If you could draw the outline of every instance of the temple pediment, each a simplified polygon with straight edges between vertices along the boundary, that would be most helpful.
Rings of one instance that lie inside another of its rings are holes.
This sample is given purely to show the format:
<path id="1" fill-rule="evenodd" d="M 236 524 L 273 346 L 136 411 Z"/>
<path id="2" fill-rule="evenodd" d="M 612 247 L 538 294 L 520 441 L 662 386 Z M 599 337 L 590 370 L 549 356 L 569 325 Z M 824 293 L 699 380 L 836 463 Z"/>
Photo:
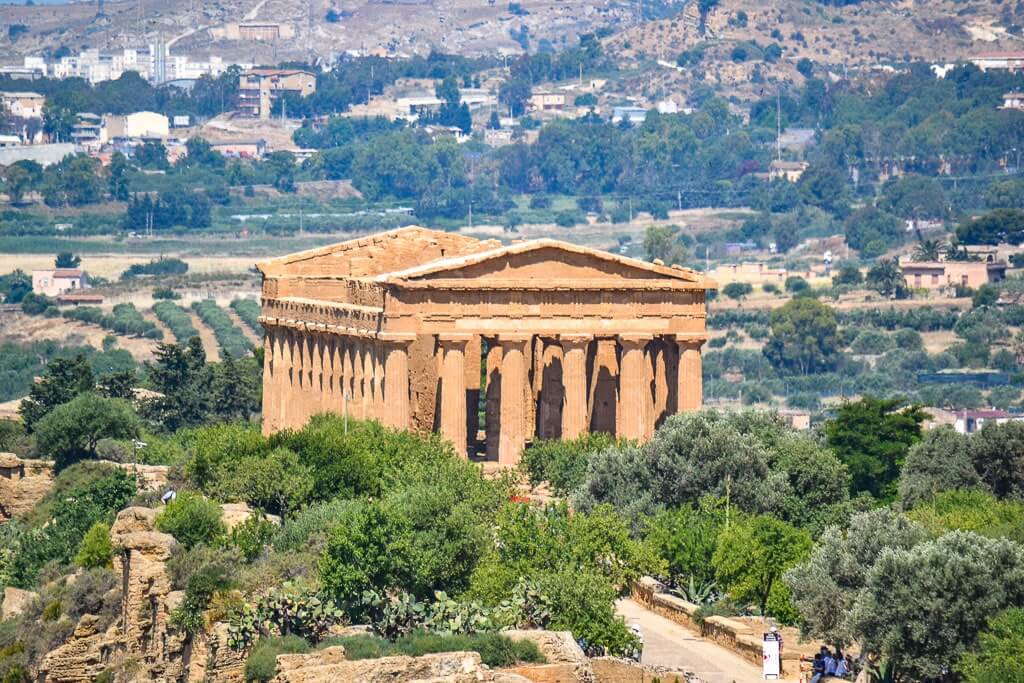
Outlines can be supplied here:
<path id="1" fill-rule="evenodd" d="M 616 285 L 626 288 L 657 282 L 667 286 L 704 289 L 715 286 L 693 270 L 677 267 L 667 267 L 553 240 L 542 239 L 430 262 L 409 269 L 380 275 L 378 280 L 411 285 L 449 281 L 470 280 L 479 285 L 494 285 L 499 284 L 547 287 L 558 287 L 562 285 Z"/>

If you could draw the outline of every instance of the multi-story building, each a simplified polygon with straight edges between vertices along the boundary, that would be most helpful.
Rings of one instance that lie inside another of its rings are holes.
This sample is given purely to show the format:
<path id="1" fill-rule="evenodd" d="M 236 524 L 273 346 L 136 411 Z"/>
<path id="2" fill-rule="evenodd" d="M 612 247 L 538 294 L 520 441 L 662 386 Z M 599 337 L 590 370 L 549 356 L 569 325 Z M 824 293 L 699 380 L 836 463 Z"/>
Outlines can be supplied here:
<path id="1" fill-rule="evenodd" d="M 316 76 L 309 71 L 294 69 L 252 69 L 241 74 L 239 79 L 238 108 L 240 112 L 247 115 L 264 119 L 269 118 L 273 101 L 288 93 L 295 93 L 303 97 L 313 94 L 316 89 Z"/>
<path id="2" fill-rule="evenodd" d="M 125 115 L 105 115 L 104 120 L 104 139 L 122 138 L 167 137 L 170 129 L 168 117 L 158 113 L 149 111 L 143 111 Z"/>
<path id="3" fill-rule="evenodd" d="M 45 97 L 39 93 L 29 92 L 0 92 L 0 103 L 9 116 L 26 119 L 42 119 Z"/>

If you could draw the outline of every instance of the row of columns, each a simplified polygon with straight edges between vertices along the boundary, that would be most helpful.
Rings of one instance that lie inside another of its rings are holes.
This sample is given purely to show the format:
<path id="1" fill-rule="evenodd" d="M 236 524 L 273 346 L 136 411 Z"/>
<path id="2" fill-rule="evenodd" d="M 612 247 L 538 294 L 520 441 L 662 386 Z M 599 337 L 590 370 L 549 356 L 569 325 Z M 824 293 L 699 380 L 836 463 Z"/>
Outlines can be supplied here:
<path id="1" fill-rule="evenodd" d="M 301 427 L 316 413 L 330 412 L 362 419 L 374 419 L 399 430 L 412 427 L 409 348 L 416 336 L 391 334 L 374 336 L 267 325 L 264 384 L 264 427 L 267 432 Z M 496 369 L 500 384 L 496 454 L 500 464 L 516 464 L 530 435 L 534 405 L 529 379 L 528 360 L 532 334 L 499 334 L 496 341 L 500 348 Z M 652 435 L 656 418 L 652 395 L 654 372 L 649 346 L 653 335 L 621 335 L 616 337 L 620 350 L 615 408 L 615 435 L 640 441 Z M 462 456 L 467 454 L 469 413 L 477 407 L 467 405 L 467 347 L 474 338 L 471 334 L 438 334 L 440 398 L 436 426 Z M 591 424 L 590 395 L 598 370 L 587 366 L 593 334 L 559 335 L 556 342 L 561 348 L 562 376 L 561 437 L 570 440 L 589 430 Z M 678 345 L 678 369 L 669 403 L 679 411 L 698 410 L 702 401 L 700 340 L 663 338 Z"/>
<path id="2" fill-rule="evenodd" d="M 410 426 L 409 375 L 408 346 L 414 339 L 413 335 L 392 335 L 388 337 L 376 337 L 267 325 L 264 349 L 264 429 L 269 432 L 302 426 L 313 415 L 326 411 L 362 419 L 375 419 L 395 428 L 406 429 Z"/>
<path id="3" fill-rule="evenodd" d="M 529 394 L 527 347 L 533 336 L 522 334 L 497 336 L 500 347 L 500 409 L 497 455 L 499 464 L 514 464 L 518 461 L 529 435 L 528 411 L 534 407 Z M 655 418 L 651 397 L 652 368 L 647 348 L 654 335 L 624 335 L 616 337 L 621 347 L 616 412 L 616 436 L 640 440 L 649 438 L 653 431 Z M 465 455 L 468 447 L 466 388 L 466 346 L 474 336 L 467 334 L 440 334 L 438 338 L 440 354 L 440 415 L 437 421 L 441 434 L 454 444 L 460 454 Z M 574 438 L 589 430 L 588 400 L 589 396 L 588 353 L 593 335 L 560 335 L 556 342 L 561 346 L 563 399 L 561 414 L 561 438 Z M 700 409 L 702 401 L 701 350 L 702 340 L 671 339 L 679 348 L 674 404 L 679 412 Z"/>

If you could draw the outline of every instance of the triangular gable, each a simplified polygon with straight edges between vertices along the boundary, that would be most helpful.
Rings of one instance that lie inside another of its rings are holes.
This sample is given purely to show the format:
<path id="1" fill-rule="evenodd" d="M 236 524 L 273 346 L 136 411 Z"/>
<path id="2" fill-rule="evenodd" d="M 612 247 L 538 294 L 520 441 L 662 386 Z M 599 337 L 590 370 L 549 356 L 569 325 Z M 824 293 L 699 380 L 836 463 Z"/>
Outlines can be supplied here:
<path id="1" fill-rule="evenodd" d="M 299 252 L 256 264 L 257 268 L 267 277 L 341 277 L 350 278 L 371 277 L 397 270 L 406 269 L 452 256 L 460 256 L 479 251 L 492 249 L 499 243 L 492 241 L 486 242 L 456 234 L 413 226 L 408 226 L 309 250 Z"/>
<path id="2" fill-rule="evenodd" d="M 630 282 L 661 281 L 689 288 L 705 288 L 715 286 L 708 280 L 690 269 L 664 266 L 550 239 L 539 239 L 463 256 L 442 259 L 401 271 L 382 274 L 376 279 L 391 282 L 417 282 L 462 279 L 476 279 L 482 281 L 532 282 L 541 285 L 563 282 L 620 282 L 627 287 Z"/>

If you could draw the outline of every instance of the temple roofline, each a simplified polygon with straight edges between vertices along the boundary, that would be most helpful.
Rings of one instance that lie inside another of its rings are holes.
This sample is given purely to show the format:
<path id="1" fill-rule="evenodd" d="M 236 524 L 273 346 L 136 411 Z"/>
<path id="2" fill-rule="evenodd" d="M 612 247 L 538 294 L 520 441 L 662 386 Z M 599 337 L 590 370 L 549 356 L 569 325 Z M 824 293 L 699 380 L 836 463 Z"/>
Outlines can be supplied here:
<path id="1" fill-rule="evenodd" d="M 374 281 L 391 284 L 410 284 L 410 279 L 442 272 L 480 263 L 507 255 L 526 253 L 546 248 L 551 248 L 595 258 L 604 261 L 627 266 L 684 282 L 693 289 L 715 289 L 717 286 L 715 282 L 691 269 L 678 266 L 664 266 L 595 249 L 548 238 L 541 238 L 507 245 L 485 251 L 447 258 L 439 259 L 403 270 L 376 275 Z"/>

